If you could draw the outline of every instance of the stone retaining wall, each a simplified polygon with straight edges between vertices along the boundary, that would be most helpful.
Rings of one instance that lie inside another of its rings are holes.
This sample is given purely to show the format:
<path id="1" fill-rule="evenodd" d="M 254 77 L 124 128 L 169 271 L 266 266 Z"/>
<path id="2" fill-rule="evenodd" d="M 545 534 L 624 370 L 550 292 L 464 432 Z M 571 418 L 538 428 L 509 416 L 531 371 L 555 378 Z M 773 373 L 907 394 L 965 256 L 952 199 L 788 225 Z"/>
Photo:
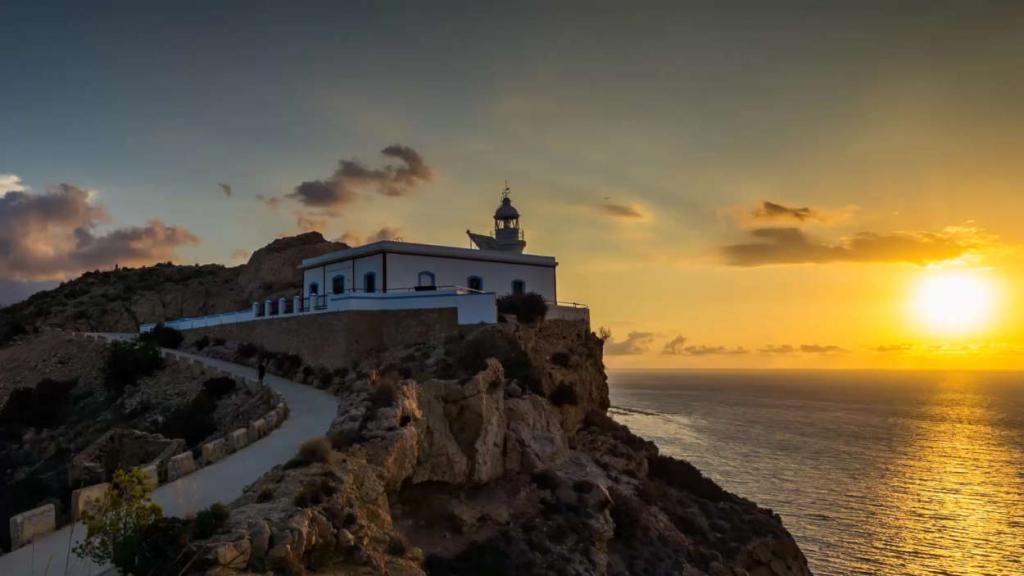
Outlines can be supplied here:
<path id="1" fill-rule="evenodd" d="M 173 482 L 205 466 L 213 463 L 265 437 L 287 419 L 289 411 L 283 397 L 275 391 L 269 390 L 276 401 L 264 416 L 250 422 L 247 428 L 239 428 L 229 433 L 224 437 L 209 441 L 199 448 L 201 458 L 197 461 L 192 451 L 188 451 L 152 462 L 139 468 L 153 488 L 164 482 Z M 16 549 L 56 530 L 56 507 L 52 504 L 48 504 L 10 517 L 11 550 Z M 72 493 L 71 517 L 76 521 L 110 489 L 110 483 L 101 483 L 76 489 Z M 261 385 L 253 378 L 241 377 L 172 350 L 161 349 L 162 358 L 175 362 L 196 362 L 219 374 L 239 380 L 250 390 L 254 390 Z M 92 334 L 78 334 L 88 339 L 108 340 L 102 336 Z"/>

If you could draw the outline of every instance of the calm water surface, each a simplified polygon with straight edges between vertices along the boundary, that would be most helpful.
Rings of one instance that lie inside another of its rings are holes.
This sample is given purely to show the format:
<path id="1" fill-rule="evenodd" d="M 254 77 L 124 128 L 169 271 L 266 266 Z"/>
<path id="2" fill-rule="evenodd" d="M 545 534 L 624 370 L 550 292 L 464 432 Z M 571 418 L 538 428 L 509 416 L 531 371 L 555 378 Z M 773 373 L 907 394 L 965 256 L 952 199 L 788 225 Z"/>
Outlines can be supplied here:
<path id="1" fill-rule="evenodd" d="M 656 442 L 663 453 L 687 459 L 726 488 L 778 512 L 803 549 L 816 575 L 1024 575 L 1024 374 L 991 373 L 811 372 L 779 372 L 611 371 L 610 380 L 613 415 L 641 435 Z"/>

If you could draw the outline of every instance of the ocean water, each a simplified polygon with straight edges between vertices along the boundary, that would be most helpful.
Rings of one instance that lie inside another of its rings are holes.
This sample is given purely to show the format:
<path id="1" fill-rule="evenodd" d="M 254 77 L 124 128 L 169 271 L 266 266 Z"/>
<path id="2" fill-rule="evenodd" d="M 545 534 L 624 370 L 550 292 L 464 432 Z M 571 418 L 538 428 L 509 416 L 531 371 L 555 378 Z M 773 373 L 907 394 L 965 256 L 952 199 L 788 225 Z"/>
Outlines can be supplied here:
<path id="1" fill-rule="evenodd" d="M 611 371 L 609 377 L 613 417 L 657 444 L 664 454 L 689 460 L 725 488 L 777 511 L 806 554 L 815 575 L 1024 575 L 1024 373 L 873 372 L 825 372 Z"/>

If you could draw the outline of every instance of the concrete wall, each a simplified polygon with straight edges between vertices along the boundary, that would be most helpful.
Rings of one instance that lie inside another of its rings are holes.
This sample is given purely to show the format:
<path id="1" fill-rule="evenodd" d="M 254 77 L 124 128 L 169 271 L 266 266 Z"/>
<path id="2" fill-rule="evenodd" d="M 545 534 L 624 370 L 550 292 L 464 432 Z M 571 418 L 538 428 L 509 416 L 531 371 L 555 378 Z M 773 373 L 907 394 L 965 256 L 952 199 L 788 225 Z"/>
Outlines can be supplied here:
<path id="1" fill-rule="evenodd" d="M 234 341 L 258 344 L 270 351 L 297 354 L 308 364 L 333 368 L 350 367 L 354 359 L 359 359 L 371 351 L 418 342 L 438 340 L 458 329 L 457 311 L 453 308 L 386 311 L 360 311 L 314 314 L 270 318 L 257 322 L 201 328 L 190 332 L 198 337 L 202 335 Z"/>

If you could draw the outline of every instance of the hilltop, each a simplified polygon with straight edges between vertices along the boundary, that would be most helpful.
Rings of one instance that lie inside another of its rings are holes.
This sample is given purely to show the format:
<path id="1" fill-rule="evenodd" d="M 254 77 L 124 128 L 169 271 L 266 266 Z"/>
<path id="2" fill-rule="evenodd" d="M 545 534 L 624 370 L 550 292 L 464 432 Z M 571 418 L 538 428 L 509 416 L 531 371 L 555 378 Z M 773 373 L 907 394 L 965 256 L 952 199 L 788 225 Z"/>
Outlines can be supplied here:
<path id="1" fill-rule="evenodd" d="M 83 331 L 135 332 L 139 324 L 181 317 L 220 313 L 244 309 L 255 299 L 297 294 L 300 290 L 300 275 L 295 271 L 301 260 L 347 247 L 344 243 L 327 241 L 318 231 L 278 239 L 254 252 L 246 264 L 230 267 L 217 264 L 195 265 L 178 265 L 163 263 L 145 267 L 88 272 L 53 289 L 37 293 L 22 302 L 0 309 L 0 344 L 21 333 L 34 332 L 46 327 Z"/>

